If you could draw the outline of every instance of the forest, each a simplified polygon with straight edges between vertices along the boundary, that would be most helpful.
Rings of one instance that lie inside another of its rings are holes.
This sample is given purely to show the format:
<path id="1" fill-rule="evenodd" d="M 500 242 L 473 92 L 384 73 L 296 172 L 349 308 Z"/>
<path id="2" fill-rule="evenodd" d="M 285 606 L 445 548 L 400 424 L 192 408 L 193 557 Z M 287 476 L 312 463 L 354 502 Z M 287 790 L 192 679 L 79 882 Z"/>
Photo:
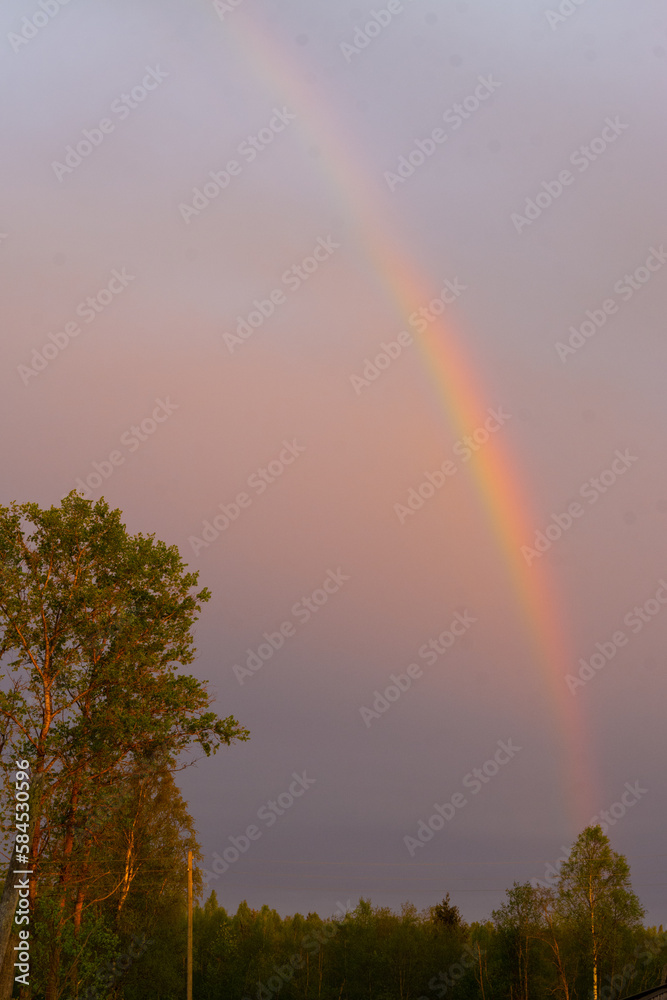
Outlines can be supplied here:
<path id="1" fill-rule="evenodd" d="M 398 914 L 362 898 L 351 912 L 335 914 L 325 921 L 313 913 L 282 918 L 267 906 L 256 912 L 242 902 L 235 915 L 228 915 L 213 895 L 195 913 L 194 995 L 202 1000 L 296 998 L 433 1000 L 451 996 L 466 1000 L 524 1000 L 556 997 L 568 1000 L 593 997 L 595 967 L 597 962 L 597 996 L 602 1000 L 614 1000 L 660 984 L 667 955 L 667 937 L 662 929 L 624 921 L 621 914 L 601 906 L 596 942 L 591 934 L 590 913 L 567 908 L 563 892 L 516 884 L 507 892 L 505 901 L 486 922 L 467 924 L 446 896 L 441 903 L 421 912 L 407 902 Z M 142 995 L 127 991 L 128 998 Z"/>
<path id="2" fill-rule="evenodd" d="M 361 898 L 353 909 L 342 902 L 328 919 L 312 913 L 282 917 L 267 905 L 256 911 L 243 902 L 233 915 L 219 905 L 214 891 L 194 912 L 194 997 L 198 1000 L 307 1000 L 389 1000 L 440 1000 L 446 996 L 469 1000 L 539 1000 L 553 997 L 572 1000 L 594 997 L 594 973 L 600 1000 L 619 999 L 660 983 L 667 960 L 667 936 L 661 927 L 645 927 L 638 918 L 632 893 L 626 889 L 597 899 L 594 915 L 595 938 L 591 932 L 591 913 L 576 891 L 579 876 L 563 865 L 561 886 L 552 889 L 516 884 L 507 890 L 505 901 L 485 922 L 466 923 L 447 895 L 440 903 L 420 913 L 408 902 L 397 913 Z M 185 996 L 186 922 L 184 876 L 178 893 L 175 879 L 169 892 L 147 892 L 139 885 L 127 896 L 124 924 L 114 926 L 114 908 L 107 899 L 87 933 L 96 928 L 95 942 L 85 961 L 87 989 L 83 989 L 81 964 L 77 973 L 80 997 L 89 1000 L 144 1000 L 179 1000 Z M 577 841 L 580 848 L 585 840 L 611 853 L 599 828 L 589 828 Z M 66 958 L 72 971 L 75 951 L 70 949 Z M 46 948 L 41 957 L 45 977 L 48 960 Z M 180 875 L 185 875 L 185 859 L 181 857 Z M 38 987 L 33 996 L 44 996 Z"/>

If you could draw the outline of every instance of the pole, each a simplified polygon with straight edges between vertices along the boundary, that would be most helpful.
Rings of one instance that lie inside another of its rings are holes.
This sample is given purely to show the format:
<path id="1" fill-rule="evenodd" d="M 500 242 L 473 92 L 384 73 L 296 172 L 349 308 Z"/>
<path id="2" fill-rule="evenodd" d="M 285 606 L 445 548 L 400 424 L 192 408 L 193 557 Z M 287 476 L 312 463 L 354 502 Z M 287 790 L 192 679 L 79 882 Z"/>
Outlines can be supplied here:
<path id="1" fill-rule="evenodd" d="M 193 903 L 192 870 L 192 851 L 188 851 L 188 918 L 187 941 L 187 1000 L 192 1000 L 193 968 L 193 915 L 192 911 Z"/>

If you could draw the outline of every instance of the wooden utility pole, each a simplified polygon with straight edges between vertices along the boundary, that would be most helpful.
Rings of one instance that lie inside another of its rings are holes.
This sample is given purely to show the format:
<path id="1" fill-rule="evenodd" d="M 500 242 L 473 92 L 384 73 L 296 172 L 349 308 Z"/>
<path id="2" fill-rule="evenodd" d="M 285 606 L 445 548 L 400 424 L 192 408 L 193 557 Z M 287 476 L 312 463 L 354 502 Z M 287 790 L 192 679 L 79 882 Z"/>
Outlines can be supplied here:
<path id="1" fill-rule="evenodd" d="M 188 916 L 187 939 L 187 1000 L 192 1000 L 193 970 L 193 896 L 192 873 L 192 850 L 188 851 Z"/>

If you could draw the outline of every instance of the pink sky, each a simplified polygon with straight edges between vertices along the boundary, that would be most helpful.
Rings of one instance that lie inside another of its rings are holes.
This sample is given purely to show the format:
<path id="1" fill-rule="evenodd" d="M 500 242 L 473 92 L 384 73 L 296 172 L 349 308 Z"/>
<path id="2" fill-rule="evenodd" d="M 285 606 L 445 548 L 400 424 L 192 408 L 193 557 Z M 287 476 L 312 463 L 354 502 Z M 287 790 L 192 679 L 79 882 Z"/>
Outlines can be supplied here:
<path id="1" fill-rule="evenodd" d="M 236 714 L 253 738 L 181 776 L 208 863 L 304 770 L 316 779 L 213 886 L 224 905 L 269 903 L 283 912 L 333 911 L 337 900 L 367 894 L 381 904 L 434 904 L 447 890 L 469 920 L 487 915 L 513 880 L 537 876 L 590 818 L 620 801 L 628 782 L 647 789 L 609 830 L 613 846 L 627 854 L 652 922 L 666 920 L 659 827 L 665 824 L 661 740 L 667 613 L 655 595 L 667 573 L 664 541 L 667 494 L 664 460 L 664 157 L 665 13 L 662 3 L 583 5 L 562 22 L 549 24 L 547 4 L 411 2 L 353 55 L 347 47 L 372 19 L 371 7 L 245 0 L 220 18 L 212 3 L 73 1 L 21 43 L 11 40 L 40 7 L 23 0 L 2 9 L 5 150 L 0 252 L 6 314 L 2 384 L 5 422 L 2 502 L 34 500 L 49 506 L 91 475 L 92 493 L 121 508 L 131 531 L 153 532 L 178 548 L 214 594 L 198 625 L 197 675 L 210 681 L 220 715 Z M 584 511 L 539 560 L 562 604 L 572 674 L 620 629 L 628 639 L 590 680 L 567 695 L 583 720 L 594 787 L 578 827 L 570 813 L 575 773 L 566 771 L 563 721 L 530 646 L 530 630 L 466 462 L 403 524 L 395 508 L 454 452 L 459 433 L 417 337 L 361 392 L 351 379 L 409 327 L 409 315 L 368 251 L 375 237 L 353 206 L 369 177 L 387 230 L 434 299 L 449 279 L 468 286 L 442 314 L 479 378 L 481 410 L 501 407 L 510 416 L 496 434 L 517 464 L 535 506 L 524 544 L 576 501 Z M 404 839 L 510 738 L 522 749 L 412 858 Z M 371 725 L 360 712 L 414 661 L 424 670 Z M 234 669 L 287 621 L 294 631 L 243 685 Z M 438 128 L 448 135 L 393 192 L 385 178 Z M 418 651 L 468 613 L 476 621 L 431 665 Z M 491 74 L 500 86 L 457 126 L 444 116 Z M 623 471 L 590 501 L 581 490 L 614 463 L 617 451 L 634 456 Z M 193 214 L 178 208 L 225 169 L 224 188 Z M 572 354 L 557 349 L 601 309 L 606 319 Z M 235 515 L 205 545 L 192 545 L 222 509 Z M 341 181 L 340 148 L 359 172 L 359 191 Z M 322 591 L 329 573 L 347 576 L 335 592 Z M 564 169 L 573 177 L 555 197 L 554 181 Z M 628 622 L 634 607 L 646 608 L 641 629 Z M 306 619 L 303 602 L 328 596 Z M 611 138 L 607 118 L 628 125 Z M 512 215 L 536 216 L 517 230 Z"/>

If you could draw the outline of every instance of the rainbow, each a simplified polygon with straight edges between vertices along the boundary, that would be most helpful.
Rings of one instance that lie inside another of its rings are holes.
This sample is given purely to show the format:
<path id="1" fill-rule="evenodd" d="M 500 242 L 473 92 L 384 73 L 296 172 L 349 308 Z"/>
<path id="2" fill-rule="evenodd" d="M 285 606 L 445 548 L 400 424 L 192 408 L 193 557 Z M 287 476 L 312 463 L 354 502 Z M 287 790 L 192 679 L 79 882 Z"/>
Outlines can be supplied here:
<path id="1" fill-rule="evenodd" d="M 590 744 L 580 707 L 564 681 L 565 674 L 572 671 L 574 660 L 558 597 L 543 565 L 536 563 L 528 567 L 520 548 L 531 541 L 535 523 L 528 490 L 499 434 L 475 454 L 467 466 L 474 478 L 476 493 L 502 557 L 517 602 L 520 621 L 530 640 L 531 653 L 540 667 L 563 743 L 560 762 L 561 795 L 575 837 L 596 810 Z M 311 143 L 315 141 L 322 152 L 320 163 L 356 231 L 369 262 L 403 319 L 433 298 L 433 288 L 426 288 L 412 261 L 397 248 L 397 240 L 389 230 L 376 192 L 378 183 L 367 178 L 363 164 L 352 150 L 330 101 L 316 96 L 313 80 L 305 80 L 269 29 L 243 9 L 226 16 L 221 29 L 222 41 L 228 40 L 230 61 L 241 51 L 253 74 L 267 91 L 297 115 L 296 125 Z M 462 350 L 450 323 L 435 319 L 425 333 L 414 336 L 441 400 L 444 412 L 458 436 L 481 426 L 487 416 L 488 398 L 481 380 Z"/>

